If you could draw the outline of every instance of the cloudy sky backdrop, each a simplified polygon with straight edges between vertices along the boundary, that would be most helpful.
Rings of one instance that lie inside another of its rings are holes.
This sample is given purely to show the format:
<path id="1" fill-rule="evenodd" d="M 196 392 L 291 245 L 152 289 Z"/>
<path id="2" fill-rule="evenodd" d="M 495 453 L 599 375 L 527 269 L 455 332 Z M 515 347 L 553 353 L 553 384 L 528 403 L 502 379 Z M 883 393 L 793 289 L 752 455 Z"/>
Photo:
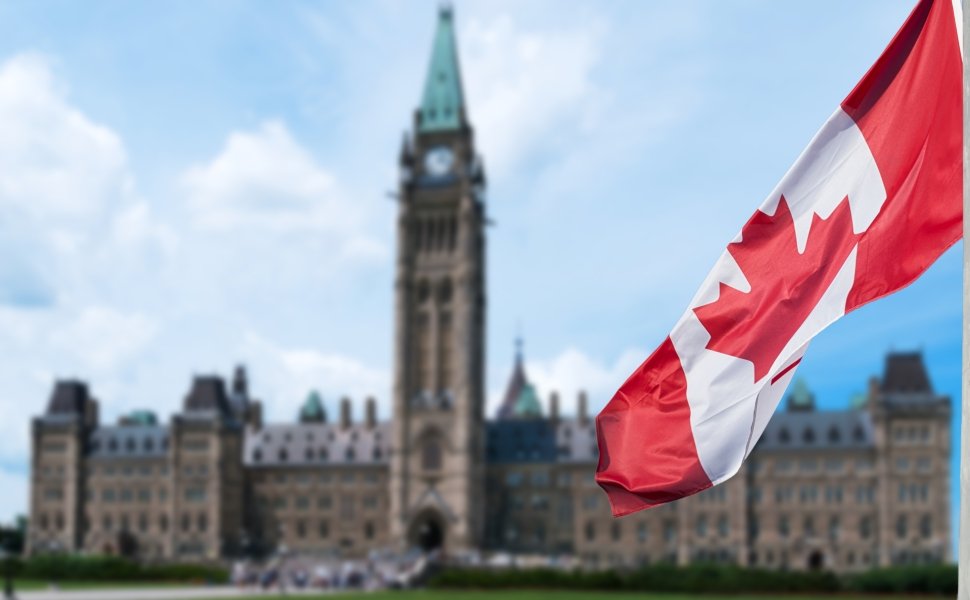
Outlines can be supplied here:
<path id="1" fill-rule="evenodd" d="M 143 406 L 167 415 L 177 409 L 194 373 L 224 373 L 243 361 L 271 419 L 291 419 L 310 387 L 319 389 L 332 412 L 339 397 L 375 395 L 388 416 L 392 328 L 392 278 L 395 157 L 423 86 L 436 10 L 435 1 L 297 2 L 54 3 L 0 0 L 0 485 L 0 521 L 26 509 L 29 418 L 43 410 L 55 376 L 87 379 L 101 402 L 103 420 Z M 597 409 L 668 331 L 723 248 L 891 38 L 913 4 L 912 0 L 688 2 L 585 2 L 458 1 L 456 11 L 465 90 L 490 180 L 488 371 L 490 407 L 494 408 L 509 373 L 516 331 L 524 332 L 528 371 L 544 396 L 559 389 L 569 412 L 578 389 L 587 389 Z M 877 373 L 888 349 L 923 349 L 938 390 L 960 397 L 960 248 L 953 249 L 917 285 L 850 316 L 820 336 L 800 370 L 824 407 L 841 407 Z"/>

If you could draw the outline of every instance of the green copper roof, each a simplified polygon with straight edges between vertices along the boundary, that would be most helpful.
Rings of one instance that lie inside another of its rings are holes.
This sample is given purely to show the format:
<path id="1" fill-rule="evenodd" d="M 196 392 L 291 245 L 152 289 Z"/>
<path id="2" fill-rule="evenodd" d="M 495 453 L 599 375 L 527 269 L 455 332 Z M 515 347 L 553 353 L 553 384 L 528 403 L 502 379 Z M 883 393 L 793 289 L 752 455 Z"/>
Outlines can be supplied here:
<path id="1" fill-rule="evenodd" d="M 461 109 L 463 105 L 463 98 L 454 29 L 452 8 L 443 6 L 439 12 L 438 20 L 429 68 L 420 109 L 421 117 L 419 131 L 438 131 L 459 129 L 461 125 Z"/>
<path id="2" fill-rule="evenodd" d="M 793 383 L 788 400 L 788 405 L 789 409 L 811 410 L 814 409 L 814 396 L 809 389 L 804 379 L 798 377 Z"/>
<path id="3" fill-rule="evenodd" d="M 516 401 L 513 413 L 515 417 L 523 417 L 528 418 L 535 417 L 537 418 L 542 416 L 542 409 L 533 384 L 527 383 L 522 389 Z"/>
<path id="4" fill-rule="evenodd" d="M 152 426 L 157 425 L 157 417 L 154 412 L 147 410 L 134 410 L 126 417 L 125 421 L 131 425 L 148 426 Z"/>
<path id="5" fill-rule="evenodd" d="M 321 397 L 317 390 L 312 390 L 308 395 L 300 411 L 300 422 L 317 422 L 325 420 L 325 414 Z"/>

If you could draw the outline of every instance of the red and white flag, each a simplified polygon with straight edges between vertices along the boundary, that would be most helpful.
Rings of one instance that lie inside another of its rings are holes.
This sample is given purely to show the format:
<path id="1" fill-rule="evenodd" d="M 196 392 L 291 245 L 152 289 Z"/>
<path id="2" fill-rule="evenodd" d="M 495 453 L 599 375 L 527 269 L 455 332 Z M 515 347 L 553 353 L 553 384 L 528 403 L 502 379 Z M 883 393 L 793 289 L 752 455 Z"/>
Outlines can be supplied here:
<path id="1" fill-rule="evenodd" d="M 962 53 L 960 0 L 921 0 L 877 62 L 828 120 L 775 189 L 729 245 L 670 334 L 621 387 L 596 419 L 600 455 L 596 479 L 608 494 L 614 515 L 619 516 L 693 494 L 733 477 L 761 435 L 813 337 L 844 314 L 909 284 L 962 236 Z"/>

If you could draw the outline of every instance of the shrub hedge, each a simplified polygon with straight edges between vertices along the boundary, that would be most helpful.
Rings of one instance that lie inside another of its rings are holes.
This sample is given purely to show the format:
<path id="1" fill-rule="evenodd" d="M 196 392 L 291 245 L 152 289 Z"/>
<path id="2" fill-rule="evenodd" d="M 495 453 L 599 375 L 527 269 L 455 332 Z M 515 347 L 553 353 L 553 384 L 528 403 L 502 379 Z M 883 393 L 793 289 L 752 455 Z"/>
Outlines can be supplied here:
<path id="1" fill-rule="evenodd" d="M 957 582 L 957 568 L 952 566 L 910 567 L 874 570 L 858 574 L 840 576 L 824 572 L 785 572 L 725 566 L 703 565 L 684 567 L 657 565 L 631 571 L 566 571 L 551 569 L 510 569 L 496 570 L 481 568 L 448 569 L 435 576 L 429 583 L 430 587 L 442 589 L 508 589 L 517 588 L 644 591 L 693 594 L 702 593 L 800 592 L 811 593 L 827 593 L 840 591 L 871 593 L 911 593 L 955 595 Z"/>
<path id="2" fill-rule="evenodd" d="M 20 559 L 11 559 L 9 565 L 15 577 L 43 580 L 100 581 L 146 581 L 169 582 L 224 582 L 228 580 L 228 572 L 225 568 L 218 566 L 195 564 L 143 564 L 117 557 L 102 556 L 54 555 L 47 555 Z"/>

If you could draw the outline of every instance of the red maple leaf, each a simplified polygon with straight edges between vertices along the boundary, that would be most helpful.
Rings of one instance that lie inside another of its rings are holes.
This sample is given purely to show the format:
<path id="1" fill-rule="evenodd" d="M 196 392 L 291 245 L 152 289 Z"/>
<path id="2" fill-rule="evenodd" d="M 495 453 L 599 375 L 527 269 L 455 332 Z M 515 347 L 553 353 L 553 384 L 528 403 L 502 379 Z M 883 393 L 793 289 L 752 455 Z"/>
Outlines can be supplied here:
<path id="1" fill-rule="evenodd" d="M 853 232 L 848 198 L 843 199 L 828 219 L 813 216 L 805 251 L 801 254 L 797 251 L 794 223 L 786 199 L 782 196 L 774 216 L 757 211 L 743 228 L 741 241 L 729 244 L 727 248 L 740 267 L 750 285 L 750 292 L 742 292 L 722 282 L 719 286 L 719 297 L 714 302 L 695 308 L 694 312 L 711 337 L 706 347 L 714 351 L 751 361 L 754 366 L 755 382 L 765 376 L 785 346 L 808 317 L 832 282 L 860 237 Z"/>

